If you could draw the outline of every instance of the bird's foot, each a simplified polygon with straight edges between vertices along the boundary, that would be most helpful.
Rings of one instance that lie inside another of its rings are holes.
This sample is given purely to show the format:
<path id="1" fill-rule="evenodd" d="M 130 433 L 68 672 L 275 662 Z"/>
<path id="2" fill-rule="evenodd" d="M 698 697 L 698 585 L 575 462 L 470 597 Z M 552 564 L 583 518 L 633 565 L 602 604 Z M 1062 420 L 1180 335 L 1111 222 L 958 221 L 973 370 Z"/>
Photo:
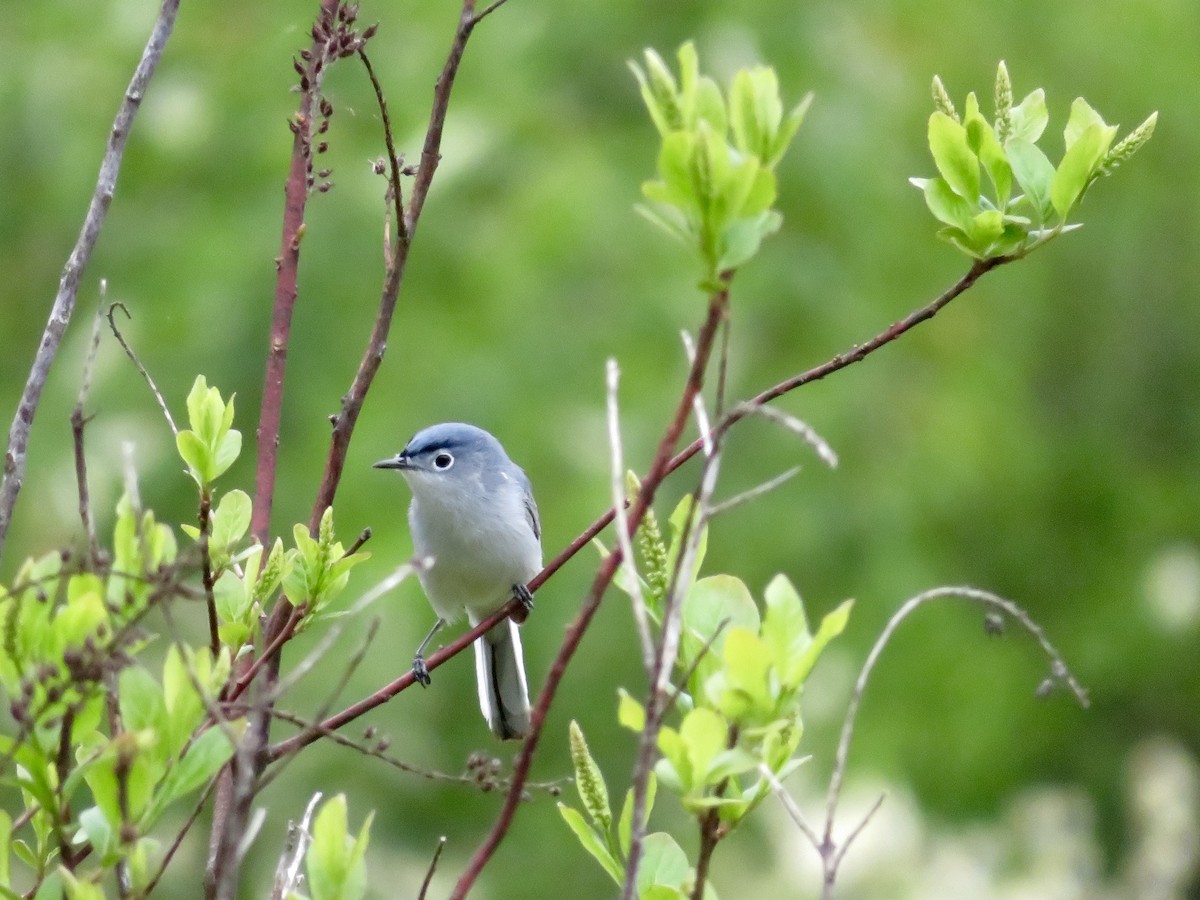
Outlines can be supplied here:
<path id="1" fill-rule="evenodd" d="M 423 656 L 418 655 L 413 658 L 412 671 L 415 681 L 425 687 L 431 685 L 431 677 L 427 666 Z"/>
<path id="2" fill-rule="evenodd" d="M 519 623 L 523 623 L 535 606 L 533 596 L 525 584 L 514 584 L 512 590 L 513 598 L 520 602 L 522 609 L 517 611 L 513 615 L 513 619 Z"/>

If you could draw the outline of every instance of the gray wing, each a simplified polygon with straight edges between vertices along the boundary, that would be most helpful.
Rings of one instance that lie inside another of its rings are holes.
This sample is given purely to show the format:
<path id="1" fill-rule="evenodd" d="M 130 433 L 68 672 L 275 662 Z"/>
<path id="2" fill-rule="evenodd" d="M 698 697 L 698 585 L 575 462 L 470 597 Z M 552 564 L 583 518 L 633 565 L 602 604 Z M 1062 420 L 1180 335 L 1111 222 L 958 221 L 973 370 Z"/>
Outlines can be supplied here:
<path id="1" fill-rule="evenodd" d="M 540 541 L 541 533 L 540 519 L 536 503 L 534 499 L 527 480 L 524 486 L 523 504 L 531 527 L 536 538 Z"/>

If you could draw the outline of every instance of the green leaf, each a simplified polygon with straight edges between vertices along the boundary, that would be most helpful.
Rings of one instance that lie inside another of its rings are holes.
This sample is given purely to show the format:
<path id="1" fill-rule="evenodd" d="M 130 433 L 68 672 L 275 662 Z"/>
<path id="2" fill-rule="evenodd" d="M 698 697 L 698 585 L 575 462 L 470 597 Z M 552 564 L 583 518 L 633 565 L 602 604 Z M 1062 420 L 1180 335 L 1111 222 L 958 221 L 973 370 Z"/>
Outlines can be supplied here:
<path id="1" fill-rule="evenodd" d="M 769 714 L 774 706 L 768 683 L 768 674 L 772 659 L 767 646 L 754 631 L 741 627 L 731 629 L 725 640 L 722 654 L 724 679 L 720 696 L 715 699 L 722 714 L 734 721 L 742 721 L 745 717 Z"/>
<path id="2" fill-rule="evenodd" d="M 1075 99 L 1072 104 L 1067 124 L 1064 129 L 1064 140 L 1065 148 L 1068 152 L 1079 139 L 1083 137 L 1090 127 L 1094 126 L 1103 131 L 1109 128 L 1099 113 L 1081 97 Z"/>
<path id="3" fill-rule="evenodd" d="M 694 583 L 685 597 L 682 610 L 683 626 L 678 664 L 682 669 L 696 668 L 688 687 L 691 693 L 697 693 L 697 686 L 704 684 L 711 675 L 720 668 L 720 659 L 725 639 L 732 628 L 742 626 L 754 632 L 758 631 L 760 622 L 758 608 L 744 582 L 734 576 L 721 574 L 706 577 Z M 697 663 L 697 659 L 709 639 L 713 639 L 705 657 Z"/>
<path id="4" fill-rule="evenodd" d="M 230 467 L 240 454 L 242 443 L 242 434 L 236 430 L 229 430 L 219 441 L 215 450 L 212 473 L 209 481 L 214 480 L 222 474 Z M 229 407 L 232 409 L 232 400 Z"/>
<path id="5" fill-rule="evenodd" d="M 143 827 L 149 830 L 168 806 L 194 792 L 207 783 L 231 759 L 235 749 L 230 743 L 222 729 L 213 727 L 203 733 L 191 745 L 184 756 L 170 770 L 155 795 L 143 818 Z M 239 722 L 226 723 L 232 728 L 239 728 Z"/>
<path id="6" fill-rule="evenodd" d="M 556 805 L 562 818 L 575 834 L 583 848 L 596 859 L 613 880 L 619 885 L 624 883 L 624 872 L 622 867 L 609 851 L 604 840 L 589 826 L 580 812 L 560 802 Z"/>
<path id="7" fill-rule="evenodd" d="M 684 718 L 679 730 L 679 735 L 686 753 L 694 779 L 693 788 L 701 788 L 707 785 L 709 771 L 715 758 L 726 748 L 729 735 L 729 725 L 722 716 L 710 709 L 698 707 L 689 712 Z"/>
<path id="8" fill-rule="evenodd" d="M 10 857 L 12 830 L 12 819 L 8 811 L 0 810 L 0 886 L 6 886 L 11 884 L 10 875 Z"/>
<path id="9" fill-rule="evenodd" d="M 621 688 L 617 690 L 619 695 L 618 716 L 618 721 L 620 725 L 636 733 L 643 731 L 645 727 L 645 711 L 643 705 L 635 700 L 625 689 Z"/>
<path id="10" fill-rule="evenodd" d="M 1112 134 L 1100 125 L 1091 124 L 1073 140 L 1059 165 L 1051 184 L 1050 197 L 1054 209 L 1064 221 L 1072 209 L 1082 197 L 1086 188 L 1096 174 L 1111 142 Z"/>
<path id="11" fill-rule="evenodd" d="M 926 203 L 930 211 L 937 219 L 945 224 L 960 228 L 965 230 L 976 208 L 953 190 L 943 178 L 938 177 L 930 179 L 919 179 L 922 185 Z"/>
<path id="12" fill-rule="evenodd" d="M 1005 143 L 1006 148 L 1009 141 L 1018 140 L 1034 143 L 1040 138 L 1048 122 L 1048 114 L 1043 90 L 1038 88 L 1026 96 L 1011 112 L 1011 133 Z"/>
<path id="13" fill-rule="evenodd" d="M 778 231 L 782 223 L 782 215 L 774 210 L 768 210 L 753 218 L 741 218 L 729 224 L 722 235 L 722 253 L 717 265 L 718 270 L 725 271 L 739 268 L 756 255 L 763 239 Z"/>
<path id="14" fill-rule="evenodd" d="M 116 833 L 101 810 L 98 806 L 92 806 L 82 811 L 78 817 L 79 824 L 88 841 L 98 856 L 102 865 L 111 865 L 116 861 L 119 844 Z M 8 883 L 6 879 L 0 883 Z"/>
<path id="15" fill-rule="evenodd" d="M 312 900 L 356 900 L 365 894 L 365 867 L 360 855 L 357 859 L 348 834 L 347 811 L 345 795 L 339 794 L 324 803 L 314 820 L 312 828 L 313 842 L 306 854 L 306 863 Z"/>
<path id="16" fill-rule="evenodd" d="M 780 672 L 780 678 L 785 684 L 796 685 L 804 683 L 820 655 L 831 640 L 842 633 L 847 623 L 853 604 L 853 600 L 846 600 L 824 617 L 812 641 L 801 654 L 792 658 L 786 668 Z"/>
<path id="17" fill-rule="evenodd" d="M 202 486 L 211 482 L 212 478 L 211 474 L 213 467 L 212 457 L 208 447 L 195 432 L 188 430 L 180 430 L 176 436 L 177 451 L 187 466 L 192 477 Z"/>
<path id="18" fill-rule="evenodd" d="M 963 126 L 942 112 L 934 112 L 929 118 L 928 133 L 929 146 L 939 172 L 953 190 L 971 204 L 977 204 L 979 197 L 979 160 L 969 147 L 966 130 Z"/>
<path id="19" fill-rule="evenodd" d="M 813 101 L 814 95 L 810 92 L 789 112 L 782 122 L 776 135 L 774 143 L 767 158 L 762 161 L 768 168 L 774 168 L 785 154 L 802 123 Z"/>
<path id="20" fill-rule="evenodd" d="M 992 127 L 982 116 L 976 115 L 967 120 L 966 126 L 968 134 L 969 143 L 978 155 L 986 170 L 995 192 L 998 207 L 1002 209 L 1007 206 L 1011 193 L 1013 176 L 1000 141 Z"/>
<path id="21" fill-rule="evenodd" d="M 670 834 L 663 832 L 655 832 L 645 836 L 643 844 L 643 858 L 637 874 L 637 887 L 639 897 L 644 896 L 646 891 L 655 885 L 681 889 L 692 873 L 685 853 Z"/>
<path id="22" fill-rule="evenodd" d="M 228 552 L 228 548 L 238 542 L 246 533 L 249 527 L 252 511 L 252 502 L 249 496 L 243 491 L 235 489 L 224 495 L 220 501 L 213 516 L 211 544 Z"/>
<path id="23" fill-rule="evenodd" d="M 621 853 L 627 857 L 629 853 L 632 839 L 632 826 L 634 806 L 634 793 L 632 788 L 627 791 L 618 825 L 618 840 Z M 646 783 L 646 793 L 643 824 L 647 821 L 653 809 L 656 796 L 657 780 L 652 770 L 648 775 Z"/>
<path id="24" fill-rule="evenodd" d="M 151 730 L 156 732 L 162 729 L 165 722 L 165 707 L 162 689 L 154 678 L 142 668 L 135 666 L 129 666 L 122 671 L 118 680 L 118 701 L 123 725 L 127 731 Z"/>
<path id="25" fill-rule="evenodd" d="M 1050 199 L 1051 186 L 1055 176 L 1055 168 L 1042 151 L 1030 141 L 1014 137 L 1007 142 L 1006 151 L 1013 173 L 1027 200 L 1032 207 L 1036 218 L 1039 223 L 1046 221 L 1053 213 L 1053 206 Z"/>

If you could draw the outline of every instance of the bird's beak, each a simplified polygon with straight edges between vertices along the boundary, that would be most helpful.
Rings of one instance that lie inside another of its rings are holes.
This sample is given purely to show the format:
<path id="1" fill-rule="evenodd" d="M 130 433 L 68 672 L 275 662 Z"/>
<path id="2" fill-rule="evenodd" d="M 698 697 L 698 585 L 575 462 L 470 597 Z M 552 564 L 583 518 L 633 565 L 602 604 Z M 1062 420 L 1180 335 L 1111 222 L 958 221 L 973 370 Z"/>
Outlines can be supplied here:
<path id="1" fill-rule="evenodd" d="M 400 470 L 412 468 L 411 461 L 405 453 L 401 452 L 394 457 L 377 462 L 373 464 L 373 468 L 384 469 L 396 469 Z"/>

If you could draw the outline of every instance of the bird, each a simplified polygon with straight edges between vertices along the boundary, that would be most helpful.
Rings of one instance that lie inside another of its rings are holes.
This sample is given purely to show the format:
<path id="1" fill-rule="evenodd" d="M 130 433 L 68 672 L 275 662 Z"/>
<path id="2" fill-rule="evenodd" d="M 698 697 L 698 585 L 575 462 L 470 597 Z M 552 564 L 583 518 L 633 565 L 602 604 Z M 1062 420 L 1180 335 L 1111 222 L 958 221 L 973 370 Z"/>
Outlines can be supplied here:
<path id="1" fill-rule="evenodd" d="M 424 650 L 442 627 L 464 615 L 473 626 L 515 597 L 532 610 L 533 598 L 526 585 L 542 568 L 541 523 L 529 480 L 524 471 L 510 459 L 500 442 L 488 431 L 470 424 L 454 422 L 431 425 L 415 434 L 400 453 L 375 463 L 374 468 L 399 470 L 412 492 L 408 520 L 416 557 L 426 563 L 418 567 L 418 578 L 438 619 L 413 656 L 413 676 L 426 687 L 431 681 L 424 659 Z M 474 642 L 479 705 L 493 735 L 505 740 L 525 738 L 531 730 L 531 712 L 518 624 L 507 617 Z"/>

